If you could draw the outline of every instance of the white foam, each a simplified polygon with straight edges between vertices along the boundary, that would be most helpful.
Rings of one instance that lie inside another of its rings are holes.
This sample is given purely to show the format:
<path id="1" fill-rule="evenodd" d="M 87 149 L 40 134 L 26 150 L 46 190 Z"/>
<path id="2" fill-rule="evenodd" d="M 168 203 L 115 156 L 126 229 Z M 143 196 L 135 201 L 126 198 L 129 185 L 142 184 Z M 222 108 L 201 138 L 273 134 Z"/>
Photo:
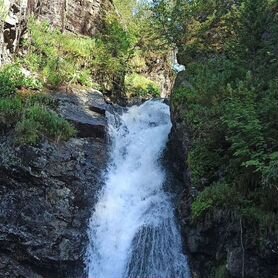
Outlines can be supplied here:
<path id="1" fill-rule="evenodd" d="M 87 253 L 88 278 L 189 278 L 188 269 L 186 258 L 182 253 L 182 242 L 175 221 L 173 210 L 169 197 L 163 190 L 163 184 L 165 180 L 165 173 L 159 161 L 166 144 L 171 127 L 169 107 L 159 101 L 149 101 L 140 106 L 132 106 L 127 112 L 120 116 L 120 125 L 116 125 L 114 115 L 108 115 L 110 128 L 110 136 L 112 141 L 111 160 L 107 173 L 105 185 L 101 193 L 90 222 L 89 232 L 90 242 Z"/>

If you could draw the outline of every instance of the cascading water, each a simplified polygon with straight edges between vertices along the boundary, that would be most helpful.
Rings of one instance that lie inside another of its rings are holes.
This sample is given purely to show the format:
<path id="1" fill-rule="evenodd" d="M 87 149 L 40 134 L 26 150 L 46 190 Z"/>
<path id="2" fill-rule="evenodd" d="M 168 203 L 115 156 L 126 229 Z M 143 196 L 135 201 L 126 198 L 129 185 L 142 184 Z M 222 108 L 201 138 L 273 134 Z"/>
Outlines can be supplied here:
<path id="1" fill-rule="evenodd" d="M 186 278 L 190 277 L 186 258 L 182 251 L 181 237 L 176 224 L 170 195 L 164 191 L 165 173 L 159 161 L 166 144 L 171 125 L 169 107 L 159 101 L 149 101 L 140 106 L 134 106 L 117 118 L 113 115 L 109 115 L 110 136 L 112 140 L 111 162 L 106 175 L 105 185 L 101 193 L 90 222 L 89 233 L 90 243 L 87 253 L 88 278 Z"/>

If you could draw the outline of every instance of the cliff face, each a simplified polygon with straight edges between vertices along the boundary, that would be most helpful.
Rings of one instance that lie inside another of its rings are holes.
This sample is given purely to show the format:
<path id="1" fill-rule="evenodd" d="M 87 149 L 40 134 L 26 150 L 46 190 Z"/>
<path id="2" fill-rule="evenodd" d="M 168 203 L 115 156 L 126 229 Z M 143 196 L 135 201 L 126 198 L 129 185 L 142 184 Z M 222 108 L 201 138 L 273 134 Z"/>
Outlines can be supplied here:
<path id="1" fill-rule="evenodd" d="M 57 0 L 53 1 L 45 0 L 5 0 L 3 6 L 0 10 L 0 16 L 3 20 L 0 26 L 0 50 L 1 64 L 7 63 L 11 60 L 14 53 L 18 50 L 22 37 L 26 36 L 26 25 L 30 16 L 34 16 L 42 20 L 47 21 L 63 31 L 69 31 L 78 34 L 92 36 L 101 30 L 103 26 L 103 19 L 105 14 L 109 9 L 113 9 L 113 5 L 111 0 L 85 0 L 79 1 L 75 0 L 71 1 L 67 0 Z"/>
<path id="2" fill-rule="evenodd" d="M 269 234 L 264 236 L 262 241 L 260 233 L 256 228 L 246 222 L 242 223 L 239 215 L 226 209 L 215 208 L 213 212 L 208 215 L 204 218 L 197 221 L 193 221 L 191 213 L 191 206 L 198 193 L 191 183 L 190 178 L 190 171 L 187 160 L 189 151 L 191 146 L 190 130 L 186 122 L 186 105 L 179 104 L 175 102 L 171 101 L 171 108 L 173 127 L 170 139 L 169 146 L 170 165 L 172 165 L 176 174 L 182 184 L 182 193 L 177 204 L 178 210 L 178 215 L 182 228 L 182 233 L 186 244 L 186 251 L 188 255 L 192 270 L 192 276 L 195 278 L 219 277 L 224 278 L 276 278 L 278 273 L 277 252 L 275 251 L 277 247 L 277 234 L 269 232 Z M 173 98 L 176 90 L 190 86 L 187 80 L 186 70 L 178 74 L 174 87 L 174 91 L 171 97 Z"/>
<path id="3" fill-rule="evenodd" d="M 96 199 L 96 195 L 102 183 L 102 173 L 105 169 L 107 156 L 105 111 L 107 107 L 101 94 L 95 91 L 77 91 L 69 93 L 56 93 L 54 97 L 56 101 L 60 115 L 72 122 L 78 131 L 78 136 L 65 143 L 45 142 L 35 147 L 15 147 L 10 139 L 11 132 L 0 133 L 0 277 L 7 278 L 65 278 L 75 278 L 84 276 L 84 261 L 86 249 L 88 243 L 87 234 L 88 219 Z M 38 0 L 12 0 L 6 1 L 1 15 L 3 19 L 0 31 L 0 46 L 1 64 L 9 63 L 17 51 L 22 39 L 26 35 L 26 24 L 32 14 L 42 20 L 46 20 L 65 31 L 69 31 L 77 34 L 92 36 L 97 32 L 101 31 L 104 14 L 113 7 L 110 0 L 56 1 Z"/>
<path id="4" fill-rule="evenodd" d="M 0 277 L 7 278 L 23 277 L 28 278 L 34 277 L 39 278 L 74 278 L 84 276 L 84 262 L 86 249 L 88 242 L 87 234 L 88 220 L 95 202 L 97 193 L 102 184 L 102 173 L 105 168 L 107 156 L 106 132 L 106 120 L 104 115 L 106 106 L 100 92 L 74 92 L 70 94 L 59 93 L 55 97 L 59 106 L 58 110 L 60 114 L 72 122 L 79 131 L 78 137 L 62 144 L 56 144 L 49 142 L 45 142 L 36 147 L 16 147 L 10 143 L 9 135 L 0 136 L 0 230 Z"/>
<path id="5" fill-rule="evenodd" d="M 111 0 L 85 0 L 79 1 L 75 0 L 71 1 L 67 0 L 57 0 L 53 1 L 47 0 L 29 0 L 29 5 L 28 9 L 38 17 L 39 19 L 48 21 L 55 26 L 68 31 L 78 34 L 92 36 L 101 30 L 103 17 L 105 14 L 105 12 L 112 8 L 113 4 L 112 4 Z"/>

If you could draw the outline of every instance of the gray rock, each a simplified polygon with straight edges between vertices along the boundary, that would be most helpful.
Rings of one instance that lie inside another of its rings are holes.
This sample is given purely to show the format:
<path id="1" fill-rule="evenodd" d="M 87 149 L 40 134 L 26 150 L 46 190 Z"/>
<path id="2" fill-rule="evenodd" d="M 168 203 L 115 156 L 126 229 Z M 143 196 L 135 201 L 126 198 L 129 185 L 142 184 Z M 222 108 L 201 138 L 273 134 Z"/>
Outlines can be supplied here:
<path id="1" fill-rule="evenodd" d="M 0 259 L 0 278 L 12 278 L 16 277 L 27 278 L 76 278 L 84 274 L 84 258 L 88 240 L 86 232 L 90 215 L 103 181 L 102 176 L 106 166 L 107 154 L 106 134 L 105 103 L 101 94 L 94 91 L 75 91 L 70 94 L 58 93 L 54 95 L 58 102 L 59 106 L 58 110 L 61 115 L 70 120 L 79 128 L 79 138 L 74 138 L 62 144 L 57 145 L 46 142 L 37 147 L 25 146 L 15 148 L 12 144 L 13 140 L 4 136 L 0 137 Z M 98 113 L 89 110 L 95 105 L 105 111 Z"/>
<path id="2" fill-rule="evenodd" d="M 13 54 L 18 50 L 21 39 L 26 36 L 26 25 L 31 15 L 36 17 L 42 21 L 47 21 L 59 29 L 76 34 L 80 34 L 90 36 L 94 36 L 103 29 L 105 13 L 109 10 L 113 10 L 114 8 L 111 0 L 82 0 L 84 1 L 73 0 L 5 0 L 3 4 L 4 6 L 1 13 L 4 12 L 5 16 L 4 28 L 0 28 L 0 65 L 8 63 L 12 60 Z"/>
<path id="3" fill-rule="evenodd" d="M 100 138 L 104 139 L 106 134 L 107 120 L 106 122 L 105 112 L 108 107 L 109 106 L 105 103 L 103 95 L 99 92 L 94 90 L 73 90 L 70 92 L 57 92 L 54 96 L 58 101 L 59 105 L 58 112 L 62 117 L 70 121 L 74 124 L 78 131 L 78 137 L 86 138 L 90 137 L 95 138 Z"/>

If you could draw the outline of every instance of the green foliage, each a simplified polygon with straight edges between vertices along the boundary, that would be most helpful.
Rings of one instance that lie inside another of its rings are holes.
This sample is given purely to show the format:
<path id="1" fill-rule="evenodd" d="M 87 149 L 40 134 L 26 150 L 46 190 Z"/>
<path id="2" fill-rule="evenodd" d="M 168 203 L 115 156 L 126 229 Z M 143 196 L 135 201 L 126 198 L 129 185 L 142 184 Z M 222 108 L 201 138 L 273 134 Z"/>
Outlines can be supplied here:
<path id="1" fill-rule="evenodd" d="M 129 46 L 128 51 L 125 51 L 126 55 L 123 61 L 126 65 L 124 74 L 128 77 L 121 80 L 126 80 L 125 87 L 126 91 L 129 96 L 137 95 L 139 94 L 138 89 L 136 94 L 131 88 L 130 79 L 134 79 L 133 76 L 146 75 L 146 72 L 151 72 L 156 70 L 157 60 L 160 60 L 165 66 L 170 65 L 172 61 L 168 61 L 169 54 L 172 46 L 169 43 L 164 37 L 158 28 L 155 28 L 156 23 L 152 15 L 152 10 L 149 5 L 144 1 L 136 1 L 118 0 L 114 2 L 120 14 L 120 19 L 119 24 L 124 27 L 125 35 L 120 35 L 120 39 L 129 42 Z M 157 86 L 152 82 L 148 88 L 148 90 L 144 89 L 140 91 L 140 94 L 147 96 L 150 95 L 158 95 Z M 116 32 L 116 34 L 120 34 L 120 32 Z"/>
<path id="2" fill-rule="evenodd" d="M 40 124 L 37 122 L 31 120 L 25 119 L 18 123 L 15 130 L 16 130 L 16 134 L 17 136 L 16 140 L 18 144 L 24 144 L 33 145 L 39 142 L 41 135 L 39 131 L 40 127 Z"/>
<path id="3" fill-rule="evenodd" d="M 75 136 L 76 132 L 72 125 L 64 119 L 60 117 L 54 112 L 49 110 L 44 106 L 38 105 L 34 105 L 26 110 L 25 115 L 23 119 L 16 127 L 17 141 L 21 144 L 35 144 L 44 137 L 54 140 L 57 142 L 67 140 L 72 137 Z"/>
<path id="4" fill-rule="evenodd" d="M 42 88 L 40 82 L 35 79 L 36 78 L 26 77 L 23 72 L 21 68 L 16 64 L 14 64 L 6 66 L 0 70 L 0 97 L 3 97 L 13 95 L 16 93 L 17 89 L 25 88 L 34 89 L 38 89 Z"/>
<path id="5" fill-rule="evenodd" d="M 251 223 L 255 226 L 259 226 L 262 231 L 270 231 L 273 229 L 277 229 L 278 227 L 278 218 L 276 214 L 272 212 L 258 208 L 257 206 L 251 205 L 249 206 L 243 207 L 240 212 L 243 218 Z"/>
<path id="6" fill-rule="evenodd" d="M 234 187 L 224 183 L 216 183 L 204 189 L 199 195 L 192 205 L 192 216 L 193 220 L 197 220 L 201 217 L 210 212 L 215 208 L 226 209 L 233 209 L 238 208 L 242 205 L 243 201 L 241 195 L 236 191 Z"/>
<path id="7" fill-rule="evenodd" d="M 177 31 L 181 26 L 185 26 L 186 32 L 181 33 L 176 40 L 179 48 L 179 58 L 184 62 L 186 69 L 187 85 L 177 89 L 172 98 L 173 105 L 189 128 L 192 141 L 192 146 L 189 153 L 188 162 L 192 172 L 192 183 L 201 193 L 193 203 L 192 209 L 193 217 L 197 219 L 204 216 L 214 208 L 225 209 L 236 212 L 246 220 L 250 219 L 256 224 L 267 230 L 267 223 L 277 223 L 278 175 L 278 114 L 277 110 L 278 100 L 278 54 L 277 44 L 278 38 L 277 5 L 276 1 L 243 0 L 239 1 L 200 0 L 196 1 L 186 1 L 186 11 L 175 20 L 179 24 L 166 27 L 172 32 Z M 156 1 L 161 3 L 170 1 Z"/>
<path id="8" fill-rule="evenodd" d="M 47 23 L 41 23 L 34 20 L 30 22 L 29 27 L 31 35 L 31 40 L 26 42 L 29 51 L 23 62 L 30 70 L 40 73 L 40 77 L 44 84 L 52 87 L 56 87 L 62 85 L 71 85 L 78 84 L 90 87 L 95 86 L 99 87 L 105 91 L 124 91 L 124 81 L 126 73 L 129 71 L 129 62 L 133 55 L 138 38 L 133 33 L 126 29 L 120 21 L 117 15 L 109 12 L 106 16 L 103 31 L 94 38 L 82 37 L 66 33 L 62 33 L 58 30 L 52 27 Z"/>
<path id="9" fill-rule="evenodd" d="M 22 101 L 18 98 L 0 98 L 0 128 L 9 128 L 13 126 L 21 117 L 23 110 L 23 105 Z"/>
<path id="10" fill-rule="evenodd" d="M 0 131 L 15 130 L 16 140 L 18 144 L 37 144 L 41 139 L 46 138 L 57 141 L 66 140 L 75 135 L 75 129 L 66 121 L 60 117 L 54 112 L 48 109 L 55 109 L 55 103 L 51 97 L 36 90 L 37 89 L 42 88 L 40 82 L 33 78 L 27 77 L 24 75 L 22 70 L 17 64 L 12 64 L 1 69 L 0 74 Z"/>
<path id="11" fill-rule="evenodd" d="M 228 272 L 225 264 L 224 264 L 222 265 L 221 265 L 216 268 L 214 278 L 229 278 Z"/>
<path id="12" fill-rule="evenodd" d="M 3 22 L 4 22 L 3 18 L 4 20 L 8 14 L 7 4 L 5 4 L 5 0 L 0 0 L 0 21 Z M 1 27 L 2 25 L 4 23 L 1 23 Z"/>
<path id="13" fill-rule="evenodd" d="M 127 94 L 130 96 L 152 97 L 159 97 L 160 95 L 160 90 L 157 84 L 149 79 L 145 77 L 142 75 L 137 74 L 133 74 L 126 77 L 126 86 Z"/>
<path id="14" fill-rule="evenodd" d="M 47 23 L 41 23 L 35 20 L 31 20 L 28 27 L 31 34 L 31 40 L 25 42 L 27 47 L 28 47 L 29 51 L 23 62 L 30 70 L 40 73 L 40 77 L 44 84 L 56 87 L 63 84 L 72 84 L 91 85 L 92 81 L 92 76 L 88 74 L 88 70 L 91 65 L 91 54 L 93 53 L 95 44 L 93 40 L 89 38 L 78 37 L 74 35 L 61 33 L 60 31 L 52 27 Z"/>
<path id="15" fill-rule="evenodd" d="M 96 82 L 102 85 L 103 89 L 110 92 L 119 93 L 124 92 L 124 81 L 126 73 L 127 73 L 129 64 L 128 63 L 133 53 L 133 38 L 131 34 L 126 30 L 119 20 L 119 18 L 114 14 L 109 14 L 106 16 L 105 27 L 103 33 L 99 36 L 95 42 L 96 50 L 94 54 L 94 58 L 92 64 L 93 74 L 96 78 Z"/>

